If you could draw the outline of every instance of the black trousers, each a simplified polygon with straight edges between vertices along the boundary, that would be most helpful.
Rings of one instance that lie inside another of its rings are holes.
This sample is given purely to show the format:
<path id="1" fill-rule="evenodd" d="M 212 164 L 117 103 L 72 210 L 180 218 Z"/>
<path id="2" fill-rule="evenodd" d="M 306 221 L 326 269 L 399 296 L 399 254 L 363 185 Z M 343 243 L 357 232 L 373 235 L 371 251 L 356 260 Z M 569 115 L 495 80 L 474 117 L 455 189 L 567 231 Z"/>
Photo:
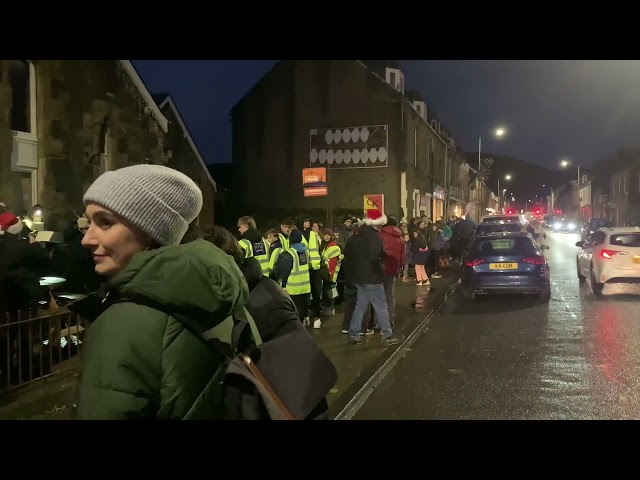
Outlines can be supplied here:
<path id="1" fill-rule="evenodd" d="M 322 282 L 320 270 L 314 270 L 310 268 L 309 271 L 311 290 L 311 298 L 310 313 L 315 317 L 319 318 L 321 313 Z"/>
<path id="2" fill-rule="evenodd" d="M 298 295 L 290 295 L 298 311 L 298 315 L 301 323 L 307 315 L 308 311 L 309 301 L 309 294 L 302 294 Z"/>

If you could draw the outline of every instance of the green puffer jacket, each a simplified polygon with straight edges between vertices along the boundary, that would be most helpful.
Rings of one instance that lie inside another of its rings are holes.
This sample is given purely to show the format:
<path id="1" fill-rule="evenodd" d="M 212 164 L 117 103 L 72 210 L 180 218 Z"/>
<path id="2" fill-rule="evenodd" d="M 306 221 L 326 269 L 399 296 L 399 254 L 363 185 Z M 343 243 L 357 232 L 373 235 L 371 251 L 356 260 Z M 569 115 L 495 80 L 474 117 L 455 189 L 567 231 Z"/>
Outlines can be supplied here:
<path id="1" fill-rule="evenodd" d="M 222 357 L 179 323 L 170 313 L 180 314 L 214 324 L 227 318 L 236 307 L 246 303 L 249 293 L 245 279 L 232 258 L 207 241 L 197 240 L 190 243 L 136 254 L 128 266 L 107 283 L 108 296 L 102 305 L 107 307 L 91 325 L 83 350 L 77 414 L 77 419 L 219 419 L 221 415 L 219 391 Z M 114 298 L 127 298 L 126 302 L 113 303 Z"/>

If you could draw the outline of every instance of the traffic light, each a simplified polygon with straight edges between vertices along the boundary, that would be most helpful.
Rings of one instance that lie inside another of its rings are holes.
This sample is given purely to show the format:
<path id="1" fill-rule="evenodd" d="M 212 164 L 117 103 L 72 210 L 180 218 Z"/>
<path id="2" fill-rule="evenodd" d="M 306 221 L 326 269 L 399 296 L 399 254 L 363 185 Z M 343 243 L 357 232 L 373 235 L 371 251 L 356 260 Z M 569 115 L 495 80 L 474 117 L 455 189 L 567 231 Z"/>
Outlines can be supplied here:
<path id="1" fill-rule="evenodd" d="M 514 214 L 514 210 L 512 209 L 508 209 L 507 212 L 507 214 L 511 215 Z"/>
<path id="2" fill-rule="evenodd" d="M 536 215 L 539 215 L 540 213 L 540 209 L 536 209 L 535 212 Z"/>

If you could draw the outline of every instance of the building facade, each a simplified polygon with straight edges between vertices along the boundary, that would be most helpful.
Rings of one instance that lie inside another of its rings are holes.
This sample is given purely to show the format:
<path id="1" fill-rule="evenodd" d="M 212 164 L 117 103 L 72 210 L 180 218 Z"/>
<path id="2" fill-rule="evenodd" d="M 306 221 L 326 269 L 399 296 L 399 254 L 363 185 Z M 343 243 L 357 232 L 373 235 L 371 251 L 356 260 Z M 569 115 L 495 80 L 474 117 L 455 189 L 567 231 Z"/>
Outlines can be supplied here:
<path id="1" fill-rule="evenodd" d="M 464 158 L 437 119 L 430 121 L 427 103 L 418 96 L 404 91 L 404 74 L 394 62 L 339 60 L 335 61 L 284 61 L 277 64 L 231 110 L 233 146 L 233 190 L 237 196 L 239 214 L 258 215 L 266 210 L 314 213 L 334 221 L 345 214 L 363 215 L 365 196 L 383 194 L 385 214 L 406 218 L 425 214 L 434 219 L 448 215 L 449 204 L 461 209 L 465 200 L 458 170 Z M 326 167 L 328 196 L 304 197 L 302 171 L 312 167 Z M 455 200 L 451 203 L 450 186 L 454 186 Z"/>

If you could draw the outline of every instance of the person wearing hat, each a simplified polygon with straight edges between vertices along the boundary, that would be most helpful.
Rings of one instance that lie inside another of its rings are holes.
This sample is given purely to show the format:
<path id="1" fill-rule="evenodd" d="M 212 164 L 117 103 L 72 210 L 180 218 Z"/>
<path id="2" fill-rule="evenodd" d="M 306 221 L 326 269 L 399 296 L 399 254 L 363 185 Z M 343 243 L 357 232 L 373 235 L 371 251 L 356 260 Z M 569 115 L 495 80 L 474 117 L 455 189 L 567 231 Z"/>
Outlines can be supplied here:
<path id="1" fill-rule="evenodd" d="M 387 217 L 378 210 L 368 210 L 358 235 L 354 235 L 348 242 L 344 253 L 345 259 L 346 277 L 356 286 L 357 292 L 356 304 L 352 316 L 349 328 L 349 336 L 354 344 L 362 343 L 361 333 L 363 318 L 368 308 L 372 305 L 386 346 L 396 344 L 401 341 L 394 336 L 390 321 L 384 286 L 384 268 L 383 264 L 385 253 L 379 231 L 387 222 Z"/>
<path id="2" fill-rule="evenodd" d="M 203 331 L 217 325 L 246 303 L 249 293 L 247 284 L 235 261 L 214 245 L 202 239 L 180 244 L 189 226 L 202 209 L 202 192 L 188 176 L 165 166 L 142 164 L 103 173 L 87 190 L 83 199 L 90 224 L 81 243 L 92 251 L 96 272 L 108 278 L 99 306 L 92 312 L 90 306 L 96 302 L 80 301 L 72 308 L 93 320 L 83 350 L 77 409 L 78 419 L 219 419 L 222 415 L 220 400 L 221 382 L 216 380 L 224 368 L 224 358 L 178 320 L 187 318 L 193 327 Z"/>
<path id="3" fill-rule="evenodd" d="M 0 214 L 0 315 L 7 313 L 12 315 L 21 310 L 23 318 L 30 318 L 29 315 L 34 315 L 38 307 L 38 302 L 48 298 L 47 291 L 40 286 L 40 277 L 46 275 L 50 267 L 50 261 L 44 250 L 22 238 L 23 224 L 16 215 L 7 212 Z"/>

